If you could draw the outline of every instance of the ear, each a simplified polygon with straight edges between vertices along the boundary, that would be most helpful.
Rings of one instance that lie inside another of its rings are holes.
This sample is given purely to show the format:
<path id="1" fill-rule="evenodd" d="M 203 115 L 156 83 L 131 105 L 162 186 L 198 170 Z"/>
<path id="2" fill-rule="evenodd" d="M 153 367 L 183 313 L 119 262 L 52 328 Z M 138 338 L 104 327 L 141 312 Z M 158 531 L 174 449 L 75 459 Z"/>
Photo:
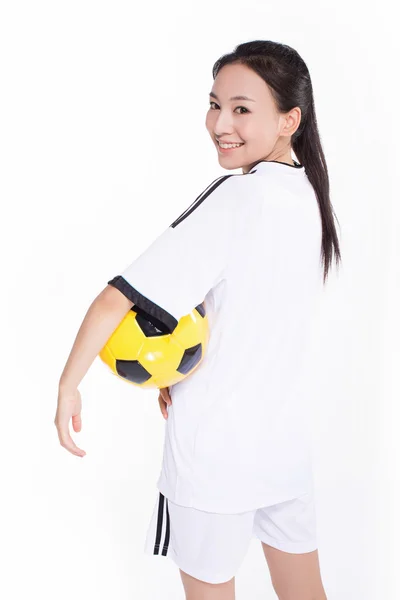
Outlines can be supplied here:
<path id="1" fill-rule="evenodd" d="M 299 126 L 301 121 L 301 110 L 299 107 L 295 107 L 284 115 L 284 125 L 280 135 L 284 136 L 292 136 Z"/>

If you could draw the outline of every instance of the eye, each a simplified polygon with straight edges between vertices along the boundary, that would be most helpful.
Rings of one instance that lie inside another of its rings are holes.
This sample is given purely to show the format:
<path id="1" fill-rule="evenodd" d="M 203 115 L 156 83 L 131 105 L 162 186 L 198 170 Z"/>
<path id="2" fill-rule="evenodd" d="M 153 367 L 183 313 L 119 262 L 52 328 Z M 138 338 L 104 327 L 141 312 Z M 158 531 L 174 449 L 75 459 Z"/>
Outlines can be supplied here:
<path id="1" fill-rule="evenodd" d="M 236 107 L 242 109 L 246 111 L 246 113 L 250 112 L 246 107 L 240 106 L 238 107 Z M 242 114 L 246 114 L 244 113 L 239 113 Z"/>
<path id="2" fill-rule="evenodd" d="M 238 108 L 242 109 L 247 112 L 245 113 L 238 113 L 241 114 L 245 114 L 250 112 L 247 108 L 242 106 L 237 106 L 235 110 L 239 109 Z M 212 105 L 218 106 L 219 105 L 214 102 L 210 102 L 210 108 L 212 108 Z"/>

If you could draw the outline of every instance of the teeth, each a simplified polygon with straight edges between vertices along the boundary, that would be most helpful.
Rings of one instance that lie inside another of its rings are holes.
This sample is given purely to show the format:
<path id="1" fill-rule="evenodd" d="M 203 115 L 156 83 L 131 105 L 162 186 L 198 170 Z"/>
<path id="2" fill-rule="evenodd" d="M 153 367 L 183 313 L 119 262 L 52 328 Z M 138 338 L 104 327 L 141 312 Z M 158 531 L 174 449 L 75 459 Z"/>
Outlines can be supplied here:
<path id="1" fill-rule="evenodd" d="M 227 149 L 228 148 L 235 148 L 240 146 L 244 144 L 229 144 L 219 143 L 220 147 L 223 148 Z"/>

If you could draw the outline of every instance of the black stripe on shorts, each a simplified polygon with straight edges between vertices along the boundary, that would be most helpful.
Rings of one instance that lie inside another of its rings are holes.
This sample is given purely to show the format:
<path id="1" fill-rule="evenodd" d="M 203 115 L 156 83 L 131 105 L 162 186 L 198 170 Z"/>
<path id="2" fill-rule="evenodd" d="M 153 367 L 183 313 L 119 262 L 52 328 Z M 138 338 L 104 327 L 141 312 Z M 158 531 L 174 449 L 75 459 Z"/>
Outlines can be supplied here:
<path id="1" fill-rule="evenodd" d="M 158 513 L 156 531 L 156 537 L 155 541 L 153 554 L 160 554 L 160 548 L 162 548 L 161 555 L 166 556 L 168 550 L 170 538 L 170 520 L 168 506 L 168 499 L 164 497 L 161 491 L 159 495 L 158 508 Z M 166 517 L 166 528 L 164 541 L 162 544 L 161 541 L 163 522 Z"/>

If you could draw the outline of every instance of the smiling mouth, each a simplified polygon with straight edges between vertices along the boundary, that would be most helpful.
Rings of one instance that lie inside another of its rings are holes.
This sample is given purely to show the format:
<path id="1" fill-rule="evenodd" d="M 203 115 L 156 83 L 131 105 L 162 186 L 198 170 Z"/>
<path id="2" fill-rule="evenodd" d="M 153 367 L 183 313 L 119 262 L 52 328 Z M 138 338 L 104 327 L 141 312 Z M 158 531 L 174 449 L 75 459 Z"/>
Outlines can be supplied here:
<path id="1" fill-rule="evenodd" d="M 217 146 L 220 151 L 223 152 L 233 151 L 233 150 L 241 148 L 244 144 L 245 143 L 241 143 L 238 145 L 231 146 L 229 147 L 225 147 L 221 146 L 219 142 L 217 140 Z"/>
<path id="2" fill-rule="evenodd" d="M 235 144 L 243 145 L 243 143 L 239 142 L 221 142 L 220 140 L 216 140 L 216 141 L 219 145 L 221 144 L 225 144 L 230 145 L 232 144 L 237 145 Z"/>

